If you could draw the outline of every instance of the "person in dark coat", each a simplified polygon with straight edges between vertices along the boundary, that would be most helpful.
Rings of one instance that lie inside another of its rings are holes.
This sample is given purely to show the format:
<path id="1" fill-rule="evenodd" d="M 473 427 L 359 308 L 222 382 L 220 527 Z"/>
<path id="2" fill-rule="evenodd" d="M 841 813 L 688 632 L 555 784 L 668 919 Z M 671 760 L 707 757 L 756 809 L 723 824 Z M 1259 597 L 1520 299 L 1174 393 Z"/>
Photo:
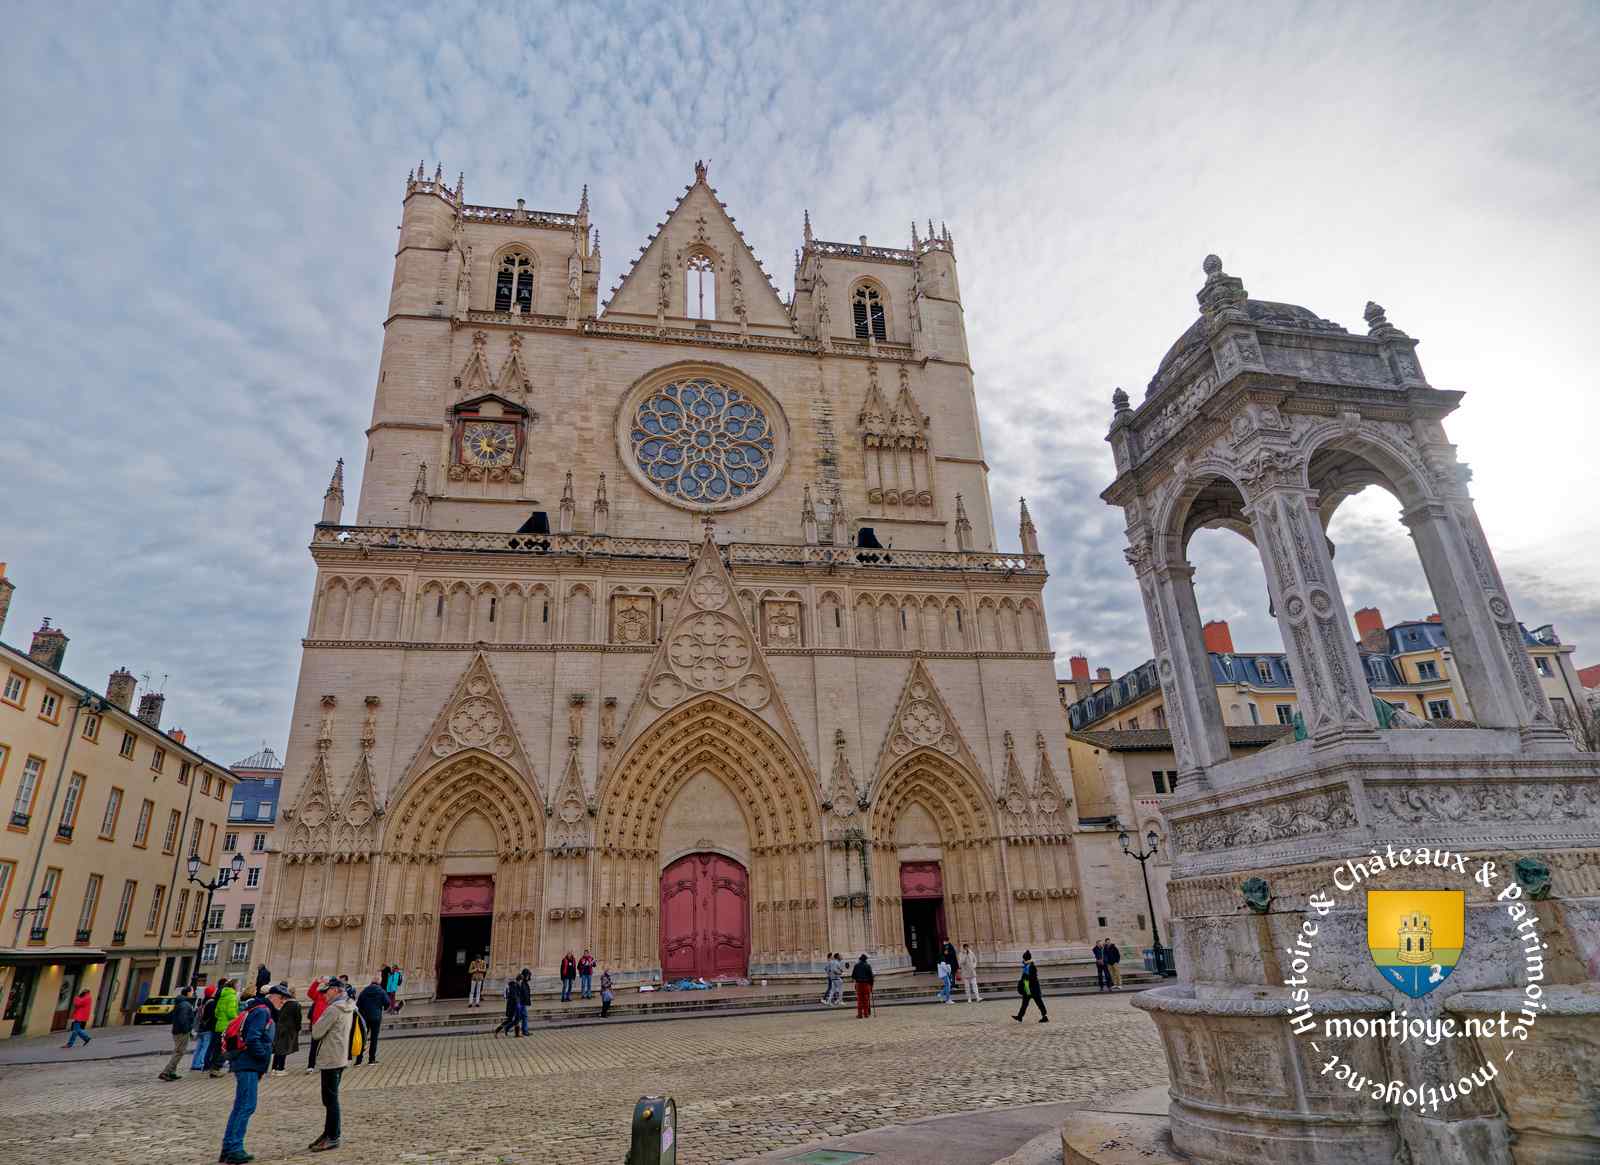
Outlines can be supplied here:
<path id="1" fill-rule="evenodd" d="M 157 1078 L 166 1081 L 178 1080 L 177 1068 L 180 1061 L 186 1053 L 194 1026 L 196 1015 L 192 988 L 184 987 L 179 989 L 174 1005 L 171 1018 L 171 1032 L 173 1039 L 173 1054 Z"/>
<path id="2" fill-rule="evenodd" d="M 257 969 L 254 993 L 258 995 L 263 994 L 266 988 L 270 985 L 272 981 L 270 972 L 264 964 L 260 964 Z"/>
<path id="3" fill-rule="evenodd" d="M 952 985 L 955 981 L 960 967 L 959 955 L 952 942 L 947 937 L 943 942 L 940 958 L 950 967 Z"/>
<path id="4" fill-rule="evenodd" d="M 562 983 L 561 1002 L 567 1002 L 571 1000 L 573 988 L 577 975 L 577 961 L 569 950 L 563 958 L 560 965 L 560 976 Z"/>
<path id="5" fill-rule="evenodd" d="M 519 1010 L 521 1006 L 519 980 L 514 978 L 506 983 L 505 992 L 505 1015 L 503 1020 L 494 1030 L 494 1036 L 513 1033 L 517 1030 Z"/>
<path id="6" fill-rule="evenodd" d="M 1040 1013 L 1039 1023 L 1049 1023 L 1047 1010 L 1040 989 L 1037 969 L 1032 958 L 1031 949 L 1023 953 L 1023 971 L 1018 983 L 1018 991 L 1022 999 L 1022 1006 L 1013 1018 L 1020 1023 L 1030 1003 L 1036 1005 Z"/>
<path id="7" fill-rule="evenodd" d="M 275 1030 L 275 1012 L 285 998 L 280 987 L 271 987 L 266 996 L 252 996 L 246 1002 L 246 1011 L 240 1034 L 244 1047 L 230 1056 L 230 1064 L 235 1080 L 235 1096 L 225 1129 L 219 1161 L 227 1165 L 241 1165 L 254 1159 L 245 1151 L 244 1142 L 249 1121 L 256 1108 L 260 1076 L 270 1068 Z"/>
<path id="8" fill-rule="evenodd" d="M 1105 949 L 1105 960 L 1107 969 L 1111 982 L 1111 991 L 1120 991 L 1121 981 L 1121 974 L 1120 967 L 1121 955 L 1120 948 L 1112 941 L 1108 940 Z"/>
<path id="9" fill-rule="evenodd" d="M 285 1074 L 287 1057 L 298 1051 L 300 1035 L 304 1024 L 304 1017 L 300 1003 L 290 992 L 281 1005 L 277 1014 L 271 1075 L 278 1076 Z M 284 990 L 288 991 L 287 984 L 281 984 Z"/>
<path id="10" fill-rule="evenodd" d="M 382 1018 L 390 1003 L 389 997 L 383 988 L 379 976 L 374 976 L 373 981 L 361 991 L 355 1002 L 361 1018 L 367 1029 L 367 1039 L 361 1055 L 356 1058 L 355 1064 L 359 1065 L 365 1060 L 375 1065 L 379 1034 Z"/>
<path id="11" fill-rule="evenodd" d="M 871 998 L 875 975 L 864 952 L 853 967 L 851 973 L 857 1004 L 857 1018 L 867 1018 L 871 1016 Z"/>

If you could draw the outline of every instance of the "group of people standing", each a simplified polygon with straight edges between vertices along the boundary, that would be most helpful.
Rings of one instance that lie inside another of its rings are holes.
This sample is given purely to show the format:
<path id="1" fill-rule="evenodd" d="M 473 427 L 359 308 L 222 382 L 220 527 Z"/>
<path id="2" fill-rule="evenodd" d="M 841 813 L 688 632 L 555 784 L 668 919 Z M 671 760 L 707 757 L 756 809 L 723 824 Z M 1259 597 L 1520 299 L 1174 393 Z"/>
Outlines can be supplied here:
<path id="1" fill-rule="evenodd" d="M 1096 966 L 1098 991 L 1120 991 L 1121 983 L 1121 973 L 1120 968 L 1121 952 L 1113 940 L 1100 940 L 1094 945 L 1093 953 Z"/>
<path id="2" fill-rule="evenodd" d="M 581 999 L 592 999 L 592 979 L 597 963 L 589 950 L 585 949 L 581 958 L 575 959 L 572 952 L 568 951 L 563 958 L 560 965 L 560 976 L 562 983 L 561 1001 L 570 1003 L 575 981 L 581 981 Z"/>

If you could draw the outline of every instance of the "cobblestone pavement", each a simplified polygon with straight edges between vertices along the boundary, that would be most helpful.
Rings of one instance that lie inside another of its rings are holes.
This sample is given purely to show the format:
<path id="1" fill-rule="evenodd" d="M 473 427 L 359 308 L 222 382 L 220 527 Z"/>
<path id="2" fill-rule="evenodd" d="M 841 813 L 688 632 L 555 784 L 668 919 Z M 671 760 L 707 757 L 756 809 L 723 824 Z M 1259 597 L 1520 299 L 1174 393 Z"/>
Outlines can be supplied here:
<path id="1" fill-rule="evenodd" d="M 477 1035 L 381 1041 L 382 1063 L 346 1071 L 343 1088 L 345 1137 L 338 1161 L 411 1165 L 582 1165 L 623 1161 L 633 1103 L 640 1095 L 668 1092 L 680 1103 L 680 1159 L 687 1165 L 728 1161 L 809 1141 L 947 1113 L 1048 1101 L 1084 1100 L 1163 1083 L 1167 1077 L 1154 1026 L 1122 996 L 1086 996 L 1055 1000 L 1050 1025 L 1014 1024 L 1007 1016 L 1016 1001 L 886 1008 L 870 1021 L 857 1021 L 852 1011 L 697 1019 L 538 1031 L 523 1040 Z M 170 1085 L 154 1079 L 160 1061 L 140 1059 L 13 1067 L 0 1076 L 0 1145 L 26 1146 L 29 1165 L 92 1161 L 144 1165 L 215 1160 L 233 1081 L 193 1075 Z M 264 1079 L 247 1147 L 264 1161 L 324 1161 L 304 1148 L 322 1130 L 317 1076 L 303 1072 L 304 1051 L 286 1076 Z"/>

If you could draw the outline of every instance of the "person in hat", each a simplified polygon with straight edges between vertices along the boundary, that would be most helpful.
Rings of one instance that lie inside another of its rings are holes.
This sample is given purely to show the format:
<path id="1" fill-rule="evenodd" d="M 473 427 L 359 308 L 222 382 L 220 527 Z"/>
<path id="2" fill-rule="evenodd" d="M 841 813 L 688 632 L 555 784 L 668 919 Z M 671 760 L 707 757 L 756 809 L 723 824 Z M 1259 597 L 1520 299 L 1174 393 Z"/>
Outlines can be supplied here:
<path id="1" fill-rule="evenodd" d="M 279 985 L 288 995 L 278 1011 L 273 1052 L 272 1076 L 285 1075 L 287 1057 L 298 1051 L 300 1034 L 304 1024 L 304 1017 L 300 1003 L 286 982 Z"/>
<path id="2" fill-rule="evenodd" d="M 875 976 L 866 954 L 862 953 L 851 972 L 857 1004 L 857 1018 L 869 1018 L 871 1014 L 871 997 Z"/>
<path id="3" fill-rule="evenodd" d="M 323 983 L 324 1006 L 312 1029 L 312 1037 L 318 1050 L 318 1068 L 320 1072 L 321 1098 L 325 1111 L 325 1120 L 323 1134 L 308 1146 L 309 1151 L 318 1152 L 338 1148 L 342 1135 L 342 1116 L 339 1098 L 339 1088 L 344 1069 L 349 1066 L 352 1029 L 356 1022 L 357 1004 L 348 998 L 342 984 L 332 977 Z"/>

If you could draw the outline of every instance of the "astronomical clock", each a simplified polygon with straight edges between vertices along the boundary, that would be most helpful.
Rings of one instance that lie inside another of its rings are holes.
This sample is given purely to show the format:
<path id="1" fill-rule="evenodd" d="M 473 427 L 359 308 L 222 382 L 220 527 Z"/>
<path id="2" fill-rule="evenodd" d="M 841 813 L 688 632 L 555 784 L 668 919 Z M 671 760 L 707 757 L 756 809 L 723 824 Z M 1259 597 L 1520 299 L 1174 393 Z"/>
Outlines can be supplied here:
<path id="1" fill-rule="evenodd" d="M 449 474 L 452 481 L 506 481 L 520 484 L 524 477 L 524 454 L 526 430 L 531 418 L 527 409 L 497 396 L 489 395 L 460 403 L 453 411 L 453 428 Z"/>

